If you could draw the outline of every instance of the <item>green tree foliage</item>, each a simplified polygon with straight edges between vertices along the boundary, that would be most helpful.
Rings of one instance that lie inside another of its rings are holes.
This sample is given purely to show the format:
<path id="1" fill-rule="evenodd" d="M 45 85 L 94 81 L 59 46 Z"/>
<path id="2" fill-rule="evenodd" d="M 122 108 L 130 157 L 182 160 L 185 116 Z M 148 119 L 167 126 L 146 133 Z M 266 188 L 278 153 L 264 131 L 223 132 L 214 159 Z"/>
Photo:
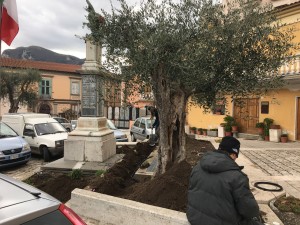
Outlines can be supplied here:
<path id="1" fill-rule="evenodd" d="M 20 104 L 24 104 L 32 107 L 37 99 L 38 87 L 38 83 L 41 79 L 40 73 L 36 70 L 27 70 L 29 69 L 20 70 L 5 68 L 0 68 L 0 99 L 8 99 L 10 106 L 9 113 L 16 113 L 18 110 Z"/>
<path id="2" fill-rule="evenodd" d="M 112 7 L 112 12 L 101 11 L 101 15 L 96 12 L 88 0 L 88 23 L 85 23 L 91 31 L 90 38 L 97 43 L 102 43 L 107 53 L 108 65 L 115 69 L 121 67 L 122 77 L 129 84 L 133 82 L 150 83 L 152 87 L 156 105 L 158 109 L 161 122 L 160 127 L 159 173 L 163 173 L 172 163 L 185 158 L 185 138 L 184 133 L 185 115 L 188 99 L 192 97 L 194 102 L 206 108 L 210 108 L 216 100 L 225 96 L 240 97 L 263 93 L 270 89 L 278 86 L 281 82 L 281 78 L 274 75 L 280 66 L 291 58 L 291 52 L 296 46 L 291 42 L 293 38 L 292 30 L 283 29 L 283 25 L 277 22 L 276 14 L 270 5 L 261 6 L 259 1 L 253 0 L 239 0 L 223 5 L 204 0 L 181 0 L 177 1 L 163 0 L 159 3 L 154 0 L 143 1 L 139 6 L 129 6 L 125 0 L 119 0 L 120 8 Z"/>

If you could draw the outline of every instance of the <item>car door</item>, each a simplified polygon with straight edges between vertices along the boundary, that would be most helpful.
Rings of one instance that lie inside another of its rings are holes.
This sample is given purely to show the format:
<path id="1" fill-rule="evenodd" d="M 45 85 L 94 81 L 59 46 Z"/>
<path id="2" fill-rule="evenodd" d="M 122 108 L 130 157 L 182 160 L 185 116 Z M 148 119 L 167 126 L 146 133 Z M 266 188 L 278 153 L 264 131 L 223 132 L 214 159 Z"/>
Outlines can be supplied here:
<path id="1" fill-rule="evenodd" d="M 139 131 L 140 136 L 140 140 L 145 140 L 147 138 L 146 125 L 146 121 L 143 117 L 141 120 Z"/>
<path id="2" fill-rule="evenodd" d="M 134 124 L 133 124 L 131 129 L 131 133 L 134 135 L 135 139 L 139 139 L 140 135 L 139 132 L 139 128 L 141 119 L 139 118 L 135 120 Z"/>
<path id="3" fill-rule="evenodd" d="M 31 148 L 32 153 L 40 154 L 35 131 L 34 130 L 34 126 L 31 124 L 25 124 L 23 132 L 23 136 L 24 138 L 30 146 Z"/>

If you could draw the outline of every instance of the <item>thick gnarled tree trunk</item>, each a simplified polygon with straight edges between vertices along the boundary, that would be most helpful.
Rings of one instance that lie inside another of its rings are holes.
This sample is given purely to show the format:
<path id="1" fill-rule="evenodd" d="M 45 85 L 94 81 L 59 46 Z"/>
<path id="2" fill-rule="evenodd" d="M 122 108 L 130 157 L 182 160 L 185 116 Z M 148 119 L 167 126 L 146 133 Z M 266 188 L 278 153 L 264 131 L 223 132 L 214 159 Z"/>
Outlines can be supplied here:
<path id="1" fill-rule="evenodd" d="M 186 155 L 185 148 L 185 130 L 186 112 L 187 96 L 185 92 L 178 86 L 172 86 L 172 82 L 167 80 L 163 77 L 161 73 L 157 73 L 159 74 L 154 78 L 159 80 L 158 85 L 154 89 L 154 93 L 157 107 L 159 111 L 160 123 L 160 134 L 158 158 L 158 169 L 156 174 L 162 174 L 172 166 L 174 162 L 184 160 Z"/>

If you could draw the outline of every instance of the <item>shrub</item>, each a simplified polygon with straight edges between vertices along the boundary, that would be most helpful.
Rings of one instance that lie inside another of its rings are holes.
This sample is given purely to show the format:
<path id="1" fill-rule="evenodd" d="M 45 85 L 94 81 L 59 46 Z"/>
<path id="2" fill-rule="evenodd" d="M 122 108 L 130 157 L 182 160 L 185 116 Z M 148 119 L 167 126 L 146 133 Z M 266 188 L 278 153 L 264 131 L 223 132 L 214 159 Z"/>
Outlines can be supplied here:
<path id="1" fill-rule="evenodd" d="M 104 174 L 106 171 L 104 170 L 97 170 L 95 174 L 96 176 L 100 176 Z"/>
<path id="2" fill-rule="evenodd" d="M 74 169 L 76 170 L 72 170 L 72 172 L 70 172 L 70 175 L 71 179 L 74 179 L 72 180 L 76 179 L 80 179 L 82 176 L 83 175 L 82 170 L 78 169 Z"/>
<path id="3" fill-rule="evenodd" d="M 256 128 L 264 128 L 264 123 L 263 122 L 260 122 L 256 123 Z"/>

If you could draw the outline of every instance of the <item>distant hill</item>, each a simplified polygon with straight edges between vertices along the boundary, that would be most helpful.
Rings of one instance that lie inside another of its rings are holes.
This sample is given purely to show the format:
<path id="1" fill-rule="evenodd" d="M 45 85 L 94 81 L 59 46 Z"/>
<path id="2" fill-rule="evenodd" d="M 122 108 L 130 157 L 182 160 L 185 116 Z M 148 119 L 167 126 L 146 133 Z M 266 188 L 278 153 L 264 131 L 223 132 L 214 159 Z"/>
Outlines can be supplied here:
<path id="1" fill-rule="evenodd" d="M 52 51 L 41 47 L 35 46 L 31 46 L 29 47 L 19 47 L 15 49 L 7 49 L 3 51 L 2 56 L 3 57 L 5 57 L 17 59 L 25 59 L 37 61 L 41 61 L 52 62 L 68 64 L 82 65 L 84 63 L 84 59 L 81 59 L 74 56 L 61 54 Z"/>

